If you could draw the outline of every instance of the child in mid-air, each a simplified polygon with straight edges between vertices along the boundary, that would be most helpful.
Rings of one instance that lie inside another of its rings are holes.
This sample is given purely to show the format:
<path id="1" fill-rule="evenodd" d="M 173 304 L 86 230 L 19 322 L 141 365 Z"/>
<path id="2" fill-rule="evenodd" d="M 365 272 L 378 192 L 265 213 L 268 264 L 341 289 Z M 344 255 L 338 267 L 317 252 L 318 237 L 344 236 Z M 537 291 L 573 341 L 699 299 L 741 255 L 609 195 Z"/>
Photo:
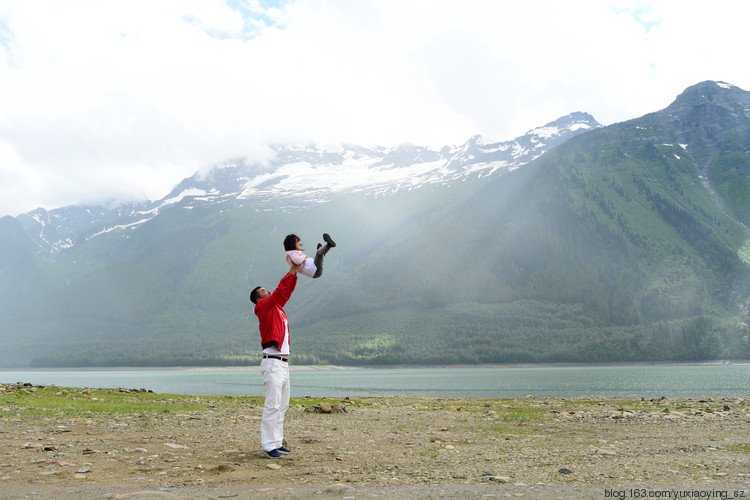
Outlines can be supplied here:
<path id="1" fill-rule="evenodd" d="M 317 278 L 321 276 L 323 272 L 323 265 L 324 257 L 331 248 L 337 245 L 326 232 L 322 235 L 327 245 L 318 244 L 316 253 L 314 259 L 306 256 L 302 250 L 302 243 L 299 237 L 294 234 L 288 234 L 284 240 L 284 246 L 286 253 L 286 260 L 288 264 L 302 265 L 298 268 L 298 272 L 312 278 Z"/>

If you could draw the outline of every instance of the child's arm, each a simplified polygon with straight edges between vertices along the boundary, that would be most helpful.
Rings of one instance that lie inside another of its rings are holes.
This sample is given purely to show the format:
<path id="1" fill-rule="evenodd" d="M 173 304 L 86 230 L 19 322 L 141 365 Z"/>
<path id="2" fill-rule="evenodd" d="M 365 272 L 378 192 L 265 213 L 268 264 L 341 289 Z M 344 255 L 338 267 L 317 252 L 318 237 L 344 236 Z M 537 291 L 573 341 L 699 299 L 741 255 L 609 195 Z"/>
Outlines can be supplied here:
<path id="1" fill-rule="evenodd" d="M 304 263 L 307 257 L 304 253 L 300 251 L 295 250 L 293 251 L 288 251 L 287 255 L 290 261 L 290 264 L 295 264 L 299 266 Z"/>

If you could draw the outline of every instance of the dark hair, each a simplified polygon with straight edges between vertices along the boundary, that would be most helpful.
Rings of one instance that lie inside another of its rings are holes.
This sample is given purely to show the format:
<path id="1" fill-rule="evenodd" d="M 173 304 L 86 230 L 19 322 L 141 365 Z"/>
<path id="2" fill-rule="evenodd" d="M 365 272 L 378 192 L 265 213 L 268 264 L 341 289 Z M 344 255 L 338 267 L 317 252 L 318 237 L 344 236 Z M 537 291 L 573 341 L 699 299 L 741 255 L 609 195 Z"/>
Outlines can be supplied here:
<path id="1" fill-rule="evenodd" d="M 263 287 L 259 286 L 255 288 L 254 288 L 250 294 L 250 300 L 255 304 L 257 304 L 257 301 L 259 293 L 258 291 Z"/>
<path id="2" fill-rule="evenodd" d="M 283 241 L 285 251 L 297 250 L 296 249 L 296 245 L 297 241 L 300 241 L 300 239 L 297 235 L 293 234 L 290 234 L 285 237 L 284 242 Z"/>

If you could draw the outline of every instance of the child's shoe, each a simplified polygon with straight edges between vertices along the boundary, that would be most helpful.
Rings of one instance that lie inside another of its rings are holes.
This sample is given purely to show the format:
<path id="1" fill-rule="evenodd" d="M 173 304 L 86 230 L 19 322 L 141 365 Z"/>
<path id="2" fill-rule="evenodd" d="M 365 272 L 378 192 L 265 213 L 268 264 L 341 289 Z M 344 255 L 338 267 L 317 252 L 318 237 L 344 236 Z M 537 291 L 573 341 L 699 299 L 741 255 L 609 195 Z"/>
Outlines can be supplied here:
<path id="1" fill-rule="evenodd" d="M 330 247 L 335 247 L 336 245 L 336 244 L 331 238 L 328 233 L 324 233 L 323 236 L 323 238 Z"/>

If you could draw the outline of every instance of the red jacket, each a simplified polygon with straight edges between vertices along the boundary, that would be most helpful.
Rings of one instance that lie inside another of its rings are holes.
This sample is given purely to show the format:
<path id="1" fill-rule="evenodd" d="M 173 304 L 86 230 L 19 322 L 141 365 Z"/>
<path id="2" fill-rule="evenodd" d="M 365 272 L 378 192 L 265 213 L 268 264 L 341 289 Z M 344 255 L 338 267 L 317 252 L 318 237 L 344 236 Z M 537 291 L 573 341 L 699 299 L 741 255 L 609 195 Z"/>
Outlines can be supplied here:
<path id="1" fill-rule="evenodd" d="M 285 331 L 285 322 L 287 318 L 283 308 L 294 290 L 297 282 L 297 275 L 287 274 L 282 278 L 279 284 L 269 297 L 259 300 L 254 308 L 254 312 L 259 320 L 259 327 L 261 339 L 261 344 L 264 349 L 274 345 L 278 349 L 280 349 L 284 339 Z"/>

